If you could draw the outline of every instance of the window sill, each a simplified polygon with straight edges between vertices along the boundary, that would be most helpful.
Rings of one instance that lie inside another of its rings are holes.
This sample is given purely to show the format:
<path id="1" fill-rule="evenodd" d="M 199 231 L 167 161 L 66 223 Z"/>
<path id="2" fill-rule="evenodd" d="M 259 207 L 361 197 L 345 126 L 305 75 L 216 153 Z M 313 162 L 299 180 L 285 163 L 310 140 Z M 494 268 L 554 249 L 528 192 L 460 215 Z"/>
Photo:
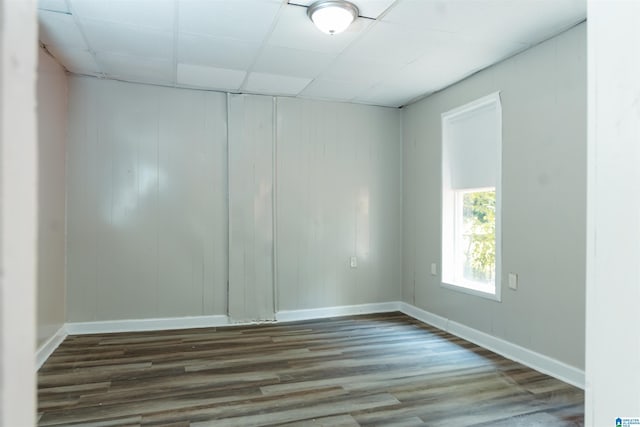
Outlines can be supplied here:
<path id="1" fill-rule="evenodd" d="M 489 292 L 471 288 L 464 285 L 459 285 L 443 282 L 442 281 L 441 286 L 442 287 L 456 291 L 480 297 L 498 302 L 502 302 L 500 296 L 496 288 L 496 292 L 494 293 Z"/>

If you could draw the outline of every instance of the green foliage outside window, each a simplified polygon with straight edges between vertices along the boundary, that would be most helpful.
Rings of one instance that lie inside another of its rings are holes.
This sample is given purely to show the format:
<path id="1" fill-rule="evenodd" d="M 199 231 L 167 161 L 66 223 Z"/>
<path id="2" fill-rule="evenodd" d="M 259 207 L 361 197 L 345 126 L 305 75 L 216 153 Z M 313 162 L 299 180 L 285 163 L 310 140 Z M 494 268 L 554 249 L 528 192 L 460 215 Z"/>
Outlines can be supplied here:
<path id="1" fill-rule="evenodd" d="M 496 206 L 495 191 L 466 192 L 463 197 L 463 216 L 465 235 L 465 259 L 466 257 L 464 276 L 472 280 L 486 282 L 493 281 L 495 274 L 495 210 Z"/>

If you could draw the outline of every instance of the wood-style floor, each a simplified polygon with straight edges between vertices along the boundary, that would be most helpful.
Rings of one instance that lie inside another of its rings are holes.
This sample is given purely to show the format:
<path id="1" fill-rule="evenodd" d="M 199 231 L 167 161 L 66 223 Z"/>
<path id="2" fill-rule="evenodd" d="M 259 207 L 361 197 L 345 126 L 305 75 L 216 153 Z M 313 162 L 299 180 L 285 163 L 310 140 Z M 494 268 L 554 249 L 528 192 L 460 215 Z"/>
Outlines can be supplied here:
<path id="1" fill-rule="evenodd" d="M 398 313 L 348 317 L 282 324 L 135 333 L 101 334 L 68 337 L 43 366 L 38 374 L 39 426 L 217 426 L 482 426 L 502 427 L 525 426 L 583 426 L 583 391 Z"/>

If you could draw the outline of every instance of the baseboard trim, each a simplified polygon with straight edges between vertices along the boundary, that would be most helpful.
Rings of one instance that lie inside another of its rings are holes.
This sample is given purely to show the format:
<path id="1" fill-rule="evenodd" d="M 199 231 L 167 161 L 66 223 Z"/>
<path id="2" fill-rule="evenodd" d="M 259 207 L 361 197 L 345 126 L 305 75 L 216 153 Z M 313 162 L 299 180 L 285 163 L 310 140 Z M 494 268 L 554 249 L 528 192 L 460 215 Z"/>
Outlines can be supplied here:
<path id="1" fill-rule="evenodd" d="M 287 310 L 276 312 L 276 320 L 279 322 L 290 322 L 294 321 L 318 319 L 322 318 L 353 315 L 364 314 L 382 313 L 387 312 L 400 311 L 400 302 L 387 302 L 383 303 L 375 303 L 341 306 L 337 306 L 321 308 L 296 310 Z"/>
<path id="2" fill-rule="evenodd" d="M 416 319 L 452 334 L 531 368 L 585 390 L 585 375 L 584 371 L 552 358 L 480 331 L 470 327 L 434 314 L 409 304 L 403 302 L 399 303 L 402 312 Z"/>
<path id="3" fill-rule="evenodd" d="M 229 325 L 230 324 L 228 316 L 224 315 L 213 315 L 209 316 L 201 316 L 169 318 L 136 319 L 105 321 L 83 322 L 71 322 L 66 324 L 67 333 L 70 335 L 78 335 L 99 333 L 128 332 L 183 329 L 192 328 L 217 327 Z"/>
<path id="4" fill-rule="evenodd" d="M 65 325 L 62 325 L 56 332 L 56 333 L 43 343 L 36 351 L 36 371 L 39 370 L 46 361 L 55 350 L 64 340 L 68 336 Z"/>
<path id="5" fill-rule="evenodd" d="M 448 327 L 448 319 L 421 309 L 410 304 L 402 302 L 399 303 L 400 311 L 409 316 L 424 323 L 428 324 L 444 331 L 447 331 Z"/>

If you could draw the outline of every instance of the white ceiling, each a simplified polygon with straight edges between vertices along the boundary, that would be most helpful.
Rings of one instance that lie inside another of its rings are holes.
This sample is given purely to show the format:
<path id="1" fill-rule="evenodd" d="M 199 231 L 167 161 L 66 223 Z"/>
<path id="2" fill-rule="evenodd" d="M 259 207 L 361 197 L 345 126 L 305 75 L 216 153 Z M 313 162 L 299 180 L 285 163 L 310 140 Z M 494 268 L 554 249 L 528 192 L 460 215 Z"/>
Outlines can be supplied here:
<path id="1" fill-rule="evenodd" d="M 343 101 L 397 107 L 446 87 L 473 73 L 553 36 L 584 20 L 586 15 L 586 0 L 352 0 L 360 9 L 361 17 L 344 33 L 330 37 L 316 29 L 306 15 L 306 7 L 311 0 L 39 0 L 40 40 L 54 57 L 72 73 L 161 85 Z"/>

